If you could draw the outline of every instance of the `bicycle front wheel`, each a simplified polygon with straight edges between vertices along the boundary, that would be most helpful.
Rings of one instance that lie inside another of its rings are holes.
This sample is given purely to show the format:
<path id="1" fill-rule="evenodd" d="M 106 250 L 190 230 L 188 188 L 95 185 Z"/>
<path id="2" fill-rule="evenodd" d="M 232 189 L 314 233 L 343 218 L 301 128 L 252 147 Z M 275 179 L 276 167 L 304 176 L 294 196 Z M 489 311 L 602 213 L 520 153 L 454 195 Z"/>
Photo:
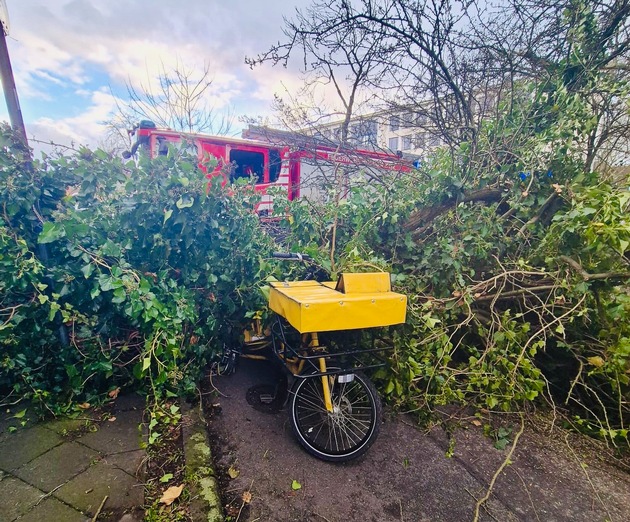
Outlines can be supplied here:
<path id="1" fill-rule="evenodd" d="M 323 460 L 340 462 L 348 461 L 363 455 L 377 438 L 382 417 L 382 405 L 373 383 L 360 372 L 351 374 L 329 376 L 333 411 L 328 412 L 325 405 L 322 381 L 320 377 L 309 377 L 297 379 L 291 391 L 291 418 L 293 430 L 301 445 L 311 454 Z"/>

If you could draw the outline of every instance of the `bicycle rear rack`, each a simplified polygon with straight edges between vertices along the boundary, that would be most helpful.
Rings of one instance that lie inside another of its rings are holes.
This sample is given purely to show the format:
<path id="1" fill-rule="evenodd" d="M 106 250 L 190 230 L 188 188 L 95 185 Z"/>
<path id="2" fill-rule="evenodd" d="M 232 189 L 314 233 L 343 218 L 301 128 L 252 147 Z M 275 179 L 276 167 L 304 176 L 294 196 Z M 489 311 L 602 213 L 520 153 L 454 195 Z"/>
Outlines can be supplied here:
<path id="1" fill-rule="evenodd" d="M 372 335 L 371 347 L 358 347 L 356 342 L 349 347 L 333 341 L 329 346 L 324 345 L 312 348 L 303 343 L 302 336 L 307 334 L 300 334 L 284 320 L 279 317 L 274 322 L 271 329 L 272 347 L 274 353 L 297 379 L 320 377 L 324 375 L 343 375 L 365 370 L 382 367 L 386 364 L 386 354 L 393 349 L 393 343 L 389 340 Z M 325 359 L 327 368 L 325 372 L 320 371 L 319 361 L 322 357 Z M 335 332 L 325 335 L 331 338 L 335 338 Z M 291 367 L 299 367 L 299 372 L 292 371 Z M 340 332 L 337 334 L 342 337 L 349 337 Z M 291 332 L 291 340 L 287 334 L 287 330 Z M 336 351 L 330 351 L 332 347 Z"/>

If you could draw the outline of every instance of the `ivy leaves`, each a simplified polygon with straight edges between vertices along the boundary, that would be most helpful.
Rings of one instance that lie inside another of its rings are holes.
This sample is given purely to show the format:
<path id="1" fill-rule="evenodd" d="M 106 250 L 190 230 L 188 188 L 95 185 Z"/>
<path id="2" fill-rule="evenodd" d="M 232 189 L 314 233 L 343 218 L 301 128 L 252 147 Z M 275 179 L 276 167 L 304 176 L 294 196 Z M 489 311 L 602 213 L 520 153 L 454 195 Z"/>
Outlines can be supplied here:
<path id="1" fill-rule="evenodd" d="M 32 169 L 25 169 L 18 154 L 6 149 L 0 184 L 8 188 L 0 193 L 0 203 L 10 221 L 10 227 L 0 226 L 0 287 L 6 297 L 2 302 L 0 332 L 3 354 L 0 363 L 0 392 L 38 399 L 49 408 L 66 409 L 70 403 L 95 402 L 109 389 L 134 382 L 160 396 L 193 389 L 198 375 L 215 350 L 232 340 L 248 310 L 263 307 L 255 285 L 267 275 L 268 268 L 262 260 L 272 248 L 253 210 L 258 197 L 248 186 L 222 187 L 220 180 L 208 180 L 195 159 L 175 155 L 124 163 L 101 152 L 83 151 L 72 157 L 46 158 L 45 164 L 35 162 Z"/>

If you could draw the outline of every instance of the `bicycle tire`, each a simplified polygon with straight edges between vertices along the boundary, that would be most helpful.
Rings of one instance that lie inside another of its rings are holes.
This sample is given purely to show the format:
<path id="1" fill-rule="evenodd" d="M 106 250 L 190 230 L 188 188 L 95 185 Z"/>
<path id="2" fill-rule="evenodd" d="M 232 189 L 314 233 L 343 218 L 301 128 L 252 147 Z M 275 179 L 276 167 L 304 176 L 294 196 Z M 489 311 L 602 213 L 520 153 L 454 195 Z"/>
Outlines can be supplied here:
<path id="1" fill-rule="evenodd" d="M 335 412 L 329 413 L 326 409 L 324 401 L 321 377 L 309 377 L 297 379 L 292 387 L 290 415 L 293 431 L 299 442 L 308 453 L 322 460 L 336 462 L 345 462 L 362 456 L 378 437 L 382 416 L 382 404 L 373 383 L 359 371 L 351 374 L 351 382 L 341 382 L 338 375 L 333 377 L 334 382 L 331 388 L 331 397 Z"/>

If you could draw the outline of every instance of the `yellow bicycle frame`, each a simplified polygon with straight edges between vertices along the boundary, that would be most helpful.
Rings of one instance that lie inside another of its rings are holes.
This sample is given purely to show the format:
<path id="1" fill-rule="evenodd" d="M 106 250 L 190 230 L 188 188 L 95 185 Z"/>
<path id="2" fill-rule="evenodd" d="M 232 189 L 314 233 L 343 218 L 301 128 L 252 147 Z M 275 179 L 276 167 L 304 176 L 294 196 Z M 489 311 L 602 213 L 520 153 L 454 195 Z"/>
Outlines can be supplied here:
<path id="1" fill-rule="evenodd" d="M 321 379 L 323 390 L 324 402 L 326 409 L 329 413 L 333 413 L 333 408 L 331 396 L 330 387 L 329 376 L 325 375 L 321 375 Z M 318 333 L 314 332 L 315 333 L 311 333 L 311 341 L 309 345 L 310 348 L 317 348 L 321 345 L 319 345 Z M 325 357 L 320 357 L 318 360 L 320 373 L 321 372 L 325 374 L 327 370 L 326 365 L 326 361 Z"/>

